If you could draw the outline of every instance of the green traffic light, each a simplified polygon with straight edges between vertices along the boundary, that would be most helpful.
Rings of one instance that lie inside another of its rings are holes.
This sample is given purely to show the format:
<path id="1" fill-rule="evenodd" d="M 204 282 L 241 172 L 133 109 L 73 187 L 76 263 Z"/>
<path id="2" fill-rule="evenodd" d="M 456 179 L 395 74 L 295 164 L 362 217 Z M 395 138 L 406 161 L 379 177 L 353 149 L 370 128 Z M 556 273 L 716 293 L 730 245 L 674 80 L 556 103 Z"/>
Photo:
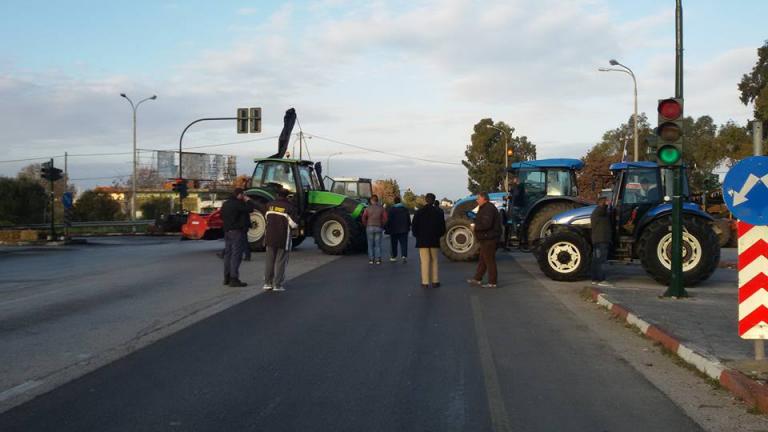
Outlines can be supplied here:
<path id="1" fill-rule="evenodd" d="M 668 145 L 670 146 L 665 146 L 659 149 L 657 154 L 659 162 L 665 165 L 671 165 L 677 163 L 680 159 L 681 155 L 679 150 L 674 146 Z"/>

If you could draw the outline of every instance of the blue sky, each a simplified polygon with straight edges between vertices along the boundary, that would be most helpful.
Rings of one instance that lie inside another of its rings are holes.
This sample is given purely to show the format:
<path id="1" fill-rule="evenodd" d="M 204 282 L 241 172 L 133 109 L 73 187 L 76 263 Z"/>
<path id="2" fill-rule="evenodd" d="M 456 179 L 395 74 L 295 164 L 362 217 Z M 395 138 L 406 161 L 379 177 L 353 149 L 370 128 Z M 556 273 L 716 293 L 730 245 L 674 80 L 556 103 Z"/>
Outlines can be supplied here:
<path id="1" fill-rule="evenodd" d="M 341 0 L 311 0 L 299 2 L 250 2 L 158 1 L 104 2 L 78 1 L 38 3 L 5 0 L 0 6 L 0 143 L 4 160 L 74 153 L 130 151 L 130 111 L 120 92 L 139 98 L 158 93 L 158 99 L 142 106 L 139 113 L 140 148 L 172 148 L 185 124 L 198 117 L 230 115 L 237 106 L 263 106 L 265 119 L 263 136 L 278 135 L 283 111 L 293 105 L 306 132 L 355 144 L 454 164 L 431 164 L 363 152 L 317 139 L 310 140 L 310 151 L 317 160 L 337 151 L 332 174 L 398 178 L 402 185 L 455 198 L 465 194 L 466 173 L 459 163 L 475 122 L 485 117 L 507 122 L 538 145 L 540 157 L 579 157 L 607 131 L 631 115 L 631 82 L 623 75 L 596 72 L 613 57 L 632 67 L 638 75 L 640 111 L 653 112 L 656 99 L 672 95 L 674 0 L 548 0 L 364 2 Z M 688 115 L 711 114 L 717 123 L 746 121 L 752 110 L 739 102 L 735 83 L 755 64 L 757 48 L 768 36 L 761 28 L 768 5 L 764 0 L 718 1 L 685 1 L 686 107 Z M 129 156 L 70 159 L 72 178 L 109 177 L 129 172 Z M 190 131 L 188 145 L 203 145 L 241 140 L 230 126 L 208 125 Z M 241 172 L 251 171 L 251 158 L 270 153 L 272 142 L 219 147 L 215 150 L 238 155 Z M 0 163 L 0 175 L 13 175 L 24 163 Z M 81 187 L 110 183 L 109 179 L 80 181 Z"/>

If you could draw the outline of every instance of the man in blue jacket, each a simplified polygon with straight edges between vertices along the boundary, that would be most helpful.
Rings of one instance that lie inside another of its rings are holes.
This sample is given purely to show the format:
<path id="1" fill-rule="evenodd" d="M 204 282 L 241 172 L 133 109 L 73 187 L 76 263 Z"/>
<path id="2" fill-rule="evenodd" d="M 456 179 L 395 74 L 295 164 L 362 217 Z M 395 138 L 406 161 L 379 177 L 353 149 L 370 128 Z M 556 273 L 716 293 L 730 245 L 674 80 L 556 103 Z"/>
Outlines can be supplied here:
<path id="1" fill-rule="evenodd" d="M 386 229 L 387 232 L 390 236 L 390 241 L 391 247 L 390 252 L 390 262 L 396 262 L 398 253 L 398 245 L 400 245 L 400 253 L 402 257 L 402 262 L 406 264 L 408 255 L 408 237 L 411 227 L 411 222 L 409 210 L 403 205 L 399 196 L 395 196 L 393 206 L 389 208 Z"/>

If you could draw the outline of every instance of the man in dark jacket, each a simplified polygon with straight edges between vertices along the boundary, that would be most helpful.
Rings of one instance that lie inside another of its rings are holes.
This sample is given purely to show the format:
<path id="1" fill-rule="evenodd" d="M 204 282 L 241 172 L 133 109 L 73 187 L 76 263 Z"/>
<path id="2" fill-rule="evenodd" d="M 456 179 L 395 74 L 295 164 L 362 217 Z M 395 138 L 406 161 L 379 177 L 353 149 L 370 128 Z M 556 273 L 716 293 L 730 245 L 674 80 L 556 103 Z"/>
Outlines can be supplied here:
<path id="1" fill-rule="evenodd" d="M 248 197 L 243 192 L 243 188 L 236 188 L 230 198 L 223 203 L 221 210 L 221 214 L 222 218 L 225 242 L 224 257 L 224 284 L 233 287 L 243 287 L 248 285 L 239 279 L 239 269 L 243 254 L 244 243 L 243 238 L 250 225 L 250 214 L 254 208 Z"/>
<path id="2" fill-rule="evenodd" d="M 285 271 L 292 246 L 292 239 L 291 230 L 298 227 L 298 216 L 295 205 L 287 198 L 290 191 L 282 188 L 277 191 L 277 198 L 267 204 L 265 242 L 266 249 L 265 264 L 265 280 L 263 289 L 279 292 L 284 290 Z"/>
<path id="3" fill-rule="evenodd" d="M 592 285 L 611 286 L 606 280 L 604 265 L 607 260 L 608 251 L 612 238 L 612 234 L 611 223 L 608 211 L 607 200 L 604 196 L 597 199 L 597 206 L 593 211 L 590 218 L 592 247 L 593 247 L 593 254 L 591 266 Z"/>
<path id="4" fill-rule="evenodd" d="M 474 277 L 468 280 L 469 284 L 479 285 L 485 288 L 497 288 L 497 269 L 495 257 L 498 242 L 502 232 L 501 219 L 500 215 L 495 205 L 490 202 L 487 193 L 481 191 L 477 196 L 477 202 L 480 207 L 474 222 L 474 233 L 480 244 L 480 252 L 478 266 Z M 486 272 L 488 273 L 488 283 L 483 285 L 482 282 L 483 277 Z"/>
<path id="5" fill-rule="evenodd" d="M 390 237 L 390 261 L 393 262 L 397 261 L 397 249 L 399 244 L 403 263 L 407 263 L 408 249 L 408 237 L 411 226 L 410 214 L 407 208 L 403 205 L 399 196 L 395 196 L 394 201 L 394 205 L 388 209 L 388 213 L 386 230 Z"/>
<path id="6" fill-rule="evenodd" d="M 425 195 L 426 205 L 415 213 L 412 224 L 412 232 L 416 239 L 416 246 L 419 250 L 420 259 L 421 281 L 422 288 L 427 288 L 431 285 L 435 288 L 440 287 L 438 268 L 438 254 L 440 243 L 440 239 L 446 232 L 444 212 L 434 204 L 436 199 L 435 194 L 429 193 Z"/>

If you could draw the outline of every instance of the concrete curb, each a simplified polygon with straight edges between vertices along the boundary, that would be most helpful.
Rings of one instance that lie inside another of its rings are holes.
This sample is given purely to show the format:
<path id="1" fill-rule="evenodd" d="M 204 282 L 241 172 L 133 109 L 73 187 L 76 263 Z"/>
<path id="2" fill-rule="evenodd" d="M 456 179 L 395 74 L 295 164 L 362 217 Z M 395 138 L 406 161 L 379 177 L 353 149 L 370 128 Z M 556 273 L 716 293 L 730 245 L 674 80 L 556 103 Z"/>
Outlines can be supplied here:
<path id="1" fill-rule="evenodd" d="M 592 300 L 609 311 L 613 315 L 638 329 L 645 336 L 657 342 L 708 377 L 716 381 L 734 395 L 764 413 L 768 413 L 768 386 L 752 379 L 738 371 L 727 367 L 718 360 L 697 352 L 692 348 L 686 345 L 675 336 L 661 328 L 644 320 L 623 305 L 611 301 L 603 292 L 596 288 L 590 286 L 589 291 Z"/>

